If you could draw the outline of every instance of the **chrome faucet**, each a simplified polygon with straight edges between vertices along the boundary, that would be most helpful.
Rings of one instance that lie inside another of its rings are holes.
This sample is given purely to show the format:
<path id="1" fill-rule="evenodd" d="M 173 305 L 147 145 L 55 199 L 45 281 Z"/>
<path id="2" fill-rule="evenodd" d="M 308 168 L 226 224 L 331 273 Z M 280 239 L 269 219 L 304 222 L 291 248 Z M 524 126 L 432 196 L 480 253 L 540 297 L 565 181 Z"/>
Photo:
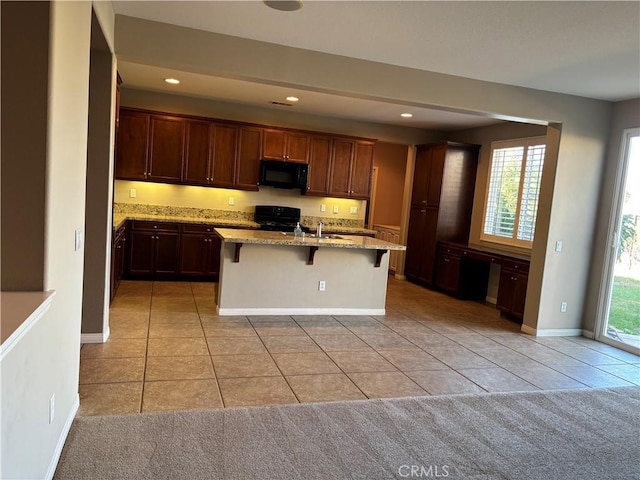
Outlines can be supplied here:
<path id="1" fill-rule="evenodd" d="M 316 236 L 319 238 L 320 238 L 322 234 L 322 230 L 323 222 L 319 222 L 317 226 Z"/>

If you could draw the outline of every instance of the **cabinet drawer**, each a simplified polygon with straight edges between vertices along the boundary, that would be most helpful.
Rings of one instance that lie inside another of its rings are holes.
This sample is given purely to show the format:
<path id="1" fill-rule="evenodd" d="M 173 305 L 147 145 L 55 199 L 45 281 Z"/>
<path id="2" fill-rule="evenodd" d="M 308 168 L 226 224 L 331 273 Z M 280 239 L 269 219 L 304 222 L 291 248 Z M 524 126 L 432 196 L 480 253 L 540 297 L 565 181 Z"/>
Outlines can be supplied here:
<path id="1" fill-rule="evenodd" d="M 465 253 L 463 249 L 448 245 L 441 245 L 440 248 L 440 253 L 444 255 L 447 255 L 460 257 Z"/>
<path id="2" fill-rule="evenodd" d="M 183 233 L 213 233 L 215 228 L 213 225 L 199 224 L 183 224 L 182 229 Z"/>
<path id="3" fill-rule="evenodd" d="M 514 260 L 509 258 L 503 258 L 501 262 L 502 269 L 507 269 L 517 271 L 517 272 L 528 273 L 529 269 L 529 262 L 523 261 Z"/>
<path id="4" fill-rule="evenodd" d="M 179 232 L 179 224 L 175 223 L 168 222 L 146 221 L 134 220 L 132 223 L 132 230 L 150 230 L 154 231 L 158 230 L 175 232 Z"/>

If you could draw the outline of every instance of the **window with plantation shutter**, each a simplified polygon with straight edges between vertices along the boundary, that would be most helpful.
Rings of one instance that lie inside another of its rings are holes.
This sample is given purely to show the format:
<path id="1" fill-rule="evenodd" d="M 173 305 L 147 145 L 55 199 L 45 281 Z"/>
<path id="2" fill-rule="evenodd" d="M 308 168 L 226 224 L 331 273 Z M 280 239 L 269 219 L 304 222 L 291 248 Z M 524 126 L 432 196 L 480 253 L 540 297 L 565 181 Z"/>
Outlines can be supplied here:
<path id="1" fill-rule="evenodd" d="M 482 240 L 530 248 L 534 238 L 540 186 L 546 146 L 544 136 L 526 139 L 492 143 L 490 172 L 486 200 Z"/>

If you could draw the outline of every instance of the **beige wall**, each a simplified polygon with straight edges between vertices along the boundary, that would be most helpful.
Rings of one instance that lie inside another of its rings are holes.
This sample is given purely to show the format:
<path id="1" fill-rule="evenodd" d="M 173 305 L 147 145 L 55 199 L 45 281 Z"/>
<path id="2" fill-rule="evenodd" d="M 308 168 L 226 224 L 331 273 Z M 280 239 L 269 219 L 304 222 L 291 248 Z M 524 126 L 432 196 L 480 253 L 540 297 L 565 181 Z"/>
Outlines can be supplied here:
<path id="1" fill-rule="evenodd" d="M 48 115 L 46 129 L 28 128 L 33 142 L 46 142 L 45 158 L 35 170 L 23 165 L 23 175 L 46 175 L 44 184 L 33 183 L 30 190 L 35 195 L 44 195 L 45 203 L 34 217 L 45 219 L 43 236 L 44 256 L 41 265 L 31 267 L 43 273 L 42 289 L 57 291 L 50 310 L 25 340 L 24 346 L 17 346 L 11 353 L 15 361 L 2 367 L 2 478 L 50 478 L 78 404 L 78 385 L 83 266 L 83 249 L 74 251 L 74 231 L 84 231 L 87 131 L 91 2 L 61 2 L 47 4 L 26 2 L 11 7 L 32 9 L 30 16 L 20 18 L 6 17 L 6 3 L 2 3 L 3 35 L 5 18 L 18 32 L 44 32 L 39 48 L 48 53 L 48 73 L 38 78 L 47 88 L 47 101 L 33 105 L 29 114 L 37 118 Z M 55 394 L 55 420 L 48 424 L 49 398 Z M 47 61 L 44 57 L 22 52 L 27 64 Z M 23 85 L 14 85 L 16 95 L 32 87 L 26 77 Z M 2 228 L 3 239 L 21 234 Z M 43 14 L 49 22 L 34 25 L 30 17 L 42 19 Z M 20 205 L 20 195 L 13 199 L 13 205 Z M 22 248 L 30 249 L 31 245 L 25 241 Z M 23 215 L 23 221 L 31 221 L 28 215 Z"/>
<path id="2" fill-rule="evenodd" d="M 376 197 L 372 200 L 374 204 L 374 214 L 373 223 L 384 225 L 400 225 L 402 220 L 402 206 L 408 149 L 406 145 L 377 142 L 374 153 L 374 165 L 378 170 Z"/>
<path id="3" fill-rule="evenodd" d="M 596 323 L 598 319 L 599 295 L 608 243 L 613 225 L 611 225 L 611 213 L 614 206 L 614 192 L 617 170 L 620 164 L 620 158 L 624 129 L 640 127 L 640 99 L 615 103 L 611 123 L 608 148 L 607 148 L 605 169 L 602 176 L 602 189 L 599 201 L 598 220 L 593 233 L 594 239 L 594 254 L 589 276 L 588 291 L 585 303 L 585 316 L 584 327 L 586 331 L 595 333 Z"/>

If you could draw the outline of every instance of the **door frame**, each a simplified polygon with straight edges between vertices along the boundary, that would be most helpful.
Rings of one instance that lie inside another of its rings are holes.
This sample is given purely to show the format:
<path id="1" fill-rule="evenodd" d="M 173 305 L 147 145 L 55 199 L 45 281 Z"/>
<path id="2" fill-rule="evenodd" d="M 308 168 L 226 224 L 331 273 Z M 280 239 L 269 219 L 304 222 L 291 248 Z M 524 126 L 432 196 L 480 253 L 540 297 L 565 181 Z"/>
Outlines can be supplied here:
<path id="1" fill-rule="evenodd" d="M 616 176 L 611 199 L 612 205 L 607 229 L 608 235 L 603 270 L 599 292 L 597 315 L 594 332 L 594 339 L 632 353 L 639 354 L 639 349 L 631 345 L 625 344 L 609 337 L 603 332 L 608 322 L 613 288 L 614 270 L 616 262 L 616 255 L 620 239 L 620 233 L 622 217 L 622 209 L 624 201 L 624 195 L 621 191 L 626 182 L 629 163 L 628 156 L 632 137 L 640 137 L 640 127 L 624 129 L 622 136 L 620 152 L 616 169 Z"/>

